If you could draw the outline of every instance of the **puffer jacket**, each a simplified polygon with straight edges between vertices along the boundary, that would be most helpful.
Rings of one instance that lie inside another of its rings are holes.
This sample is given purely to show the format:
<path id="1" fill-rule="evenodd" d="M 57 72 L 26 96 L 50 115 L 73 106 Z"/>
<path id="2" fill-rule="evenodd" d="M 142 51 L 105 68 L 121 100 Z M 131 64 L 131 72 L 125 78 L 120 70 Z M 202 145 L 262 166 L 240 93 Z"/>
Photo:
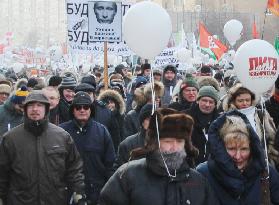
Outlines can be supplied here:
<path id="1" fill-rule="evenodd" d="M 14 107 L 13 103 L 10 101 L 10 97 L 3 105 L 0 105 L 0 136 L 1 136 L 10 129 L 11 129 L 17 126 L 22 123 L 23 123 L 23 113 L 18 112 Z"/>
<path id="2" fill-rule="evenodd" d="M 82 162 L 79 154 L 70 135 L 62 129 L 50 123 L 48 123 L 45 131 L 39 136 L 35 136 L 26 130 L 22 124 L 8 132 L 4 136 L 0 148 L 0 198 L 4 200 L 4 205 L 40 205 L 44 204 L 51 205 L 67 205 L 67 191 L 66 187 L 72 191 L 82 193 L 84 189 L 84 176 L 82 173 Z"/>
<path id="3" fill-rule="evenodd" d="M 221 204 L 224 205 L 244 205 L 248 204 L 259 205 L 261 204 L 261 174 L 265 169 L 266 166 L 262 147 L 257 135 L 249 123 L 248 119 L 242 114 L 237 111 L 231 111 L 221 116 L 210 126 L 209 133 L 209 137 L 210 157 L 207 162 L 200 164 L 196 169 L 205 176 L 206 176 Z M 234 115 L 241 117 L 244 121 L 248 129 L 250 140 L 252 158 L 247 168 L 242 173 L 235 165 L 233 161 L 227 152 L 222 139 L 220 136 L 219 131 L 223 126 L 227 116 L 231 116 Z M 269 178 L 270 196 L 272 204 L 279 204 L 279 175 L 273 167 L 269 166 L 270 173 Z"/>
<path id="4" fill-rule="evenodd" d="M 69 121 L 60 125 L 63 129 L 67 131 L 72 137 L 83 160 L 84 164 L 84 169 L 86 190 L 86 194 L 89 200 L 95 204 L 98 200 L 100 191 L 109 178 L 113 173 L 112 167 L 115 159 L 115 153 L 112 140 L 106 128 L 101 124 L 91 119 L 90 119 L 84 127 L 79 127 L 77 122 L 74 120 Z"/>
<path id="5" fill-rule="evenodd" d="M 217 205 L 219 204 L 212 192 L 206 179 L 201 175 L 192 169 L 191 170 L 185 160 L 180 169 L 176 173 L 176 177 L 169 177 L 165 168 L 160 165 L 158 157 L 154 157 L 154 153 L 149 153 L 146 158 L 132 161 L 121 166 L 109 180 L 102 190 L 100 200 L 100 205 L 144 205 L 148 204 L 157 205 L 180 205 L 184 204 L 199 205 Z"/>

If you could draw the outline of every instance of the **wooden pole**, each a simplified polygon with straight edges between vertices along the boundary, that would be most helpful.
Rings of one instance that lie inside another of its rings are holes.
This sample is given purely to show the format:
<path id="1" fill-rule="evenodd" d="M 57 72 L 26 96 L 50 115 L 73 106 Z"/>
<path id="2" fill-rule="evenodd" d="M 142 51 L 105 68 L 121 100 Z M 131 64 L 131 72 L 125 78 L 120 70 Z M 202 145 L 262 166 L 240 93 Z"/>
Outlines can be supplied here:
<path id="1" fill-rule="evenodd" d="M 107 54 L 107 41 L 105 41 L 104 44 L 104 82 L 105 90 L 109 89 L 108 88 L 108 69 Z"/>

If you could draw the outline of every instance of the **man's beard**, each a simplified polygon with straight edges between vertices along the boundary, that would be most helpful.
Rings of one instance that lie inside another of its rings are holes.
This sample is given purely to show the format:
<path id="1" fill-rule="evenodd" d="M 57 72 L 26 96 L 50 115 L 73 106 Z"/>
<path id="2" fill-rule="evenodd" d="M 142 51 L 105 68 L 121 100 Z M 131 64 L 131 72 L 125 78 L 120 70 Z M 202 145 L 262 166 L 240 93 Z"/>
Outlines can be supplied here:
<path id="1" fill-rule="evenodd" d="M 46 129 L 48 124 L 48 119 L 46 117 L 43 119 L 36 121 L 30 119 L 26 116 L 24 116 L 24 128 L 28 130 L 30 132 L 36 136 L 40 136 Z"/>
<path id="2" fill-rule="evenodd" d="M 161 166 L 165 167 L 165 165 L 166 165 L 168 169 L 174 171 L 179 169 L 183 163 L 187 155 L 184 148 L 182 150 L 175 152 L 165 151 L 165 152 L 158 150 L 156 154 L 160 158 Z"/>

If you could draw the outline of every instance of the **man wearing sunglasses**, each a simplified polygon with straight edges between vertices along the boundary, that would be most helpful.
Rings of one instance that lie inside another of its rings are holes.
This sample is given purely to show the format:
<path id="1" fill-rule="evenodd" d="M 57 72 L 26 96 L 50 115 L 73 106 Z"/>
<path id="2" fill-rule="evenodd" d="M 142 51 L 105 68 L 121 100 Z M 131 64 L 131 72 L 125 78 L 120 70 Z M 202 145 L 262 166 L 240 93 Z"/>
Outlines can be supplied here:
<path id="1" fill-rule="evenodd" d="M 63 129 L 67 131 L 72 137 L 83 160 L 84 164 L 84 169 L 87 201 L 87 205 L 93 205 L 97 204 L 99 197 L 100 192 L 102 188 L 106 182 L 113 173 L 112 165 L 115 159 L 115 154 L 112 140 L 110 135 L 105 126 L 93 120 L 94 110 L 94 105 L 88 93 L 81 91 L 76 93 L 71 105 L 69 113 L 72 120 L 71 120 L 60 125 Z"/>

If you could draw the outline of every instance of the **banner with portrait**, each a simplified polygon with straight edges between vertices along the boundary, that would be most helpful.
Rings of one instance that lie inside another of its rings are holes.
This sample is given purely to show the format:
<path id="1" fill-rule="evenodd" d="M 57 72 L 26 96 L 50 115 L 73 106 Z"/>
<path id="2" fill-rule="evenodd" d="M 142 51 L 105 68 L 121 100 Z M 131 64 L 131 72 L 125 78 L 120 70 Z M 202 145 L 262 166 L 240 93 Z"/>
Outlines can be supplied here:
<path id="1" fill-rule="evenodd" d="M 95 15 L 95 17 L 90 17 L 93 18 L 97 21 L 94 11 L 94 7 L 90 8 L 92 3 L 90 4 L 88 0 L 66 0 L 67 22 L 68 42 L 69 48 L 69 52 L 72 54 L 78 53 L 79 54 L 92 54 L 94 55 L 98 53 L 103 52 L 103 43 L 98 42 L 94 39 L 90 39 L 89 28 L 89 15 Z M 119 55 L 128 55 L 133 53 L 131 51 L 123 41 L 117 43 L 112 41 L 108 45 L 108 52 L 112 54 Z M 118 23 L 122 17 L 127 11 L 135 2 L 131 0 L 124 0 L 121 2 L 117 3 L 117 14 L 115 14 L 114 19 L 115 22 Z M 121 30 L 121 25 L 117 30 L 113 30 L 116 32 L 115 37 Z M 121 14 L 121 16 L 118 15 Z"/>

